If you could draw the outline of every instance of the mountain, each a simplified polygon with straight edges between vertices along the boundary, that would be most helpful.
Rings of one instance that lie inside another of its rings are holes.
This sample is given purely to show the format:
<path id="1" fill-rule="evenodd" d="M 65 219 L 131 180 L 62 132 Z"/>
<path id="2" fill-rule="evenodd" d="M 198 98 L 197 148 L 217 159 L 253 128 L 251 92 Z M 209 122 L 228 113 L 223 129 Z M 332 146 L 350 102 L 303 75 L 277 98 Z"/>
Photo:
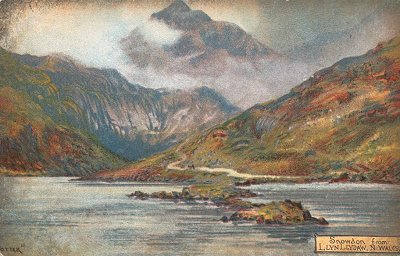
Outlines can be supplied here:
<path id="1" fill-rule="evenodd" d="M 125 163 L 121 158 L 129 160 L 136 160 L 166 149 L 178 142 L 189 133 L 207 128 L 232 116 L 238 109 L 215 91 L 206 87 L 200 87 L 189 90 L 154 90 L 130 83 L 116 71 L 111 69 L 98 69 L 87 67 L 62 54 L 55 54 L 43 57 L 13 54 L 2 49 L 1 71 L 0 75 L 1 101 L 8 108 L 2 108 L 1 128 L 0 166 L 12 170 L 43 170 L 55 175 L 84 175 L 89 172 L 115 167 Z M 78 152 L 71 149 L 76 143 Z M 52 146 L 58 150 L 54 154 Z M 84 163 L 75 163 L 80 161 L 81 156 Z M 46 141 L 53 137 L 55 141 Z"/>
<path id="2" fill-rule="evenodd" d="M 121 40 L 122 48 L 135 66 L 132 70 L 140 69 L 141 72 L 136 71 L 129 75 L 130 79 L 154 87 L 169 87 L 189 88 L 195 85 L 201 84 L 215 89 L 236 105 L 243 107 L 247 107 L 262 99 L 270 97 L 272 92 L 284 90 L 278 87 L 270 89 L 264 78 L 274 73 L 271 62 L 284 61 L 281 56 L 260 42 L 236 24 L 223 21 L 215 21 L 204 12 L 200 10 L 193 10 L 183 1 L 177 0 L 161 11 L 152 14 L 148 22 L 148 28 L 138 27 L 133 30 L 130 35 Z M 151 41 L 155 38 L 171 38 L 160 42 Z M 267 71 L 264 75 L 264 70 L 271 70 L 271 74 Z"/>
<path id="3" fill-rule="evenodd" d="M 119 167 L 127 163 L 102 147 L 98 141 L 85 131 L 71 126 L 65 119 L 68 114 L 74 115 L 75 111 L 80 111 L 74 102 L 66 98 L 62 100 L 59 90 L 46 73 L 28 66 L 20 62 L 10 53 L 0 47 L 0 172 L 12 175 L 53 175 L 84 176 L 96 171 Z"/>
<path id="4" fill-rule="evenodd" d="M 119 171 L 102 173 L 99 177 L 106 178 L 130 177 L 134 179 L 137 173 L 143 174 L 143 170 L 147 170 L 146 177 L 152 179 L 151 171 L 163 173 L 160 169 L 165 169 L 169 162 L 176 161 L 177 155 L 181 155 L 181 166 L 212 167 L 231 168 L 243 173 L 288 176 L 302 176 L 308 179 L 342 181 L 400 182 L 400 176 L 400 63 L 400 36 L 386 43 L 382 43 L 362 56 L 346 58 L 325 69 L 320 71 L 282 97 L 262 104 L 258 104 L 232 119 L 204 133 L 192 137 L 174 149 L 148 161 L 143 161 Z M 193 174 L 193 170 L 187 170 L 187 175 Z"/>
<path id="5" fill-rule="evenodd" d="M 166 49 L 176 56 L 186 56 L 198 53 L 201 55 L 189 60 L 194 64 L 198 58 L 204 57 L 216 51 L 226 51 L 230 56 L 251 57 L 267 57 L 274 54 L 274 52 L 255 39 L 238 26 L 232 23 L 221 21 L 213 21 L 207 14 L 200 10 L 193 10 L 184 2 L 180 0 L 176 0 L 171 5 L 159 12 L 151 14 L 151 18 L 161 21 L 173 28 L 183 31 L 183 34 L 177 43 Z"/>

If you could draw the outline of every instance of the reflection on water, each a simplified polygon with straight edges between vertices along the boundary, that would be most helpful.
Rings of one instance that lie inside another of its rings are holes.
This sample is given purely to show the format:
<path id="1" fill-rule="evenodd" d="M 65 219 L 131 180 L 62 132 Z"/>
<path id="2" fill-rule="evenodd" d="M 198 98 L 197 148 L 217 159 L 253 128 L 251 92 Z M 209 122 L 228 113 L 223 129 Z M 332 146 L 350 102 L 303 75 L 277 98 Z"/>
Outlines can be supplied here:
<path id="1" fill-rule="evenodd" d="M 267 226 L 245 223 L 236 225 L 219 222 L 220 216 L 232 214 L 210 205 L 190 205 L 157 200 L 134 200 L 124 196 L 136 190 L 141 190 L 147 192 L 181 190 L 181 187 L 162 184 L 112 183 L 71 182 L 66 178 L 0 178 L 0 246 L 21 247 L 25 255 L 313 255 L 314 245 L 314 234 L 391 235 L 400 235 L 400 190 L 399 186 L 381 185 L 330 184 L 274 184 L 251 186 L 260 196 L 251 200 L 259 202 L 289 199 L 301 201 L 315 216 L 323 216 L 330 222 L 329 226 L 300 225 L 294 226 Z"/>

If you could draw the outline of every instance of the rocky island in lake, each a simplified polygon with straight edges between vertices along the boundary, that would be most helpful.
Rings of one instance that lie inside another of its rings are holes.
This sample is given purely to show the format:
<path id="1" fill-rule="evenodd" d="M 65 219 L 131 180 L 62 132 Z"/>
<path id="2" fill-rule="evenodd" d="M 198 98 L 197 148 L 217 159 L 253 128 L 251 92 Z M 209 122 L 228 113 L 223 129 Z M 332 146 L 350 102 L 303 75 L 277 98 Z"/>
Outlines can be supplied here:
<path id="1" fill-rule="evenodd" d="M 311 224 L 326 225 L 330 224 L 322 217 L 318 218 L 313 217 L 309 211 L 303 208 L 302 203 L 289 200 L 267 203 L 253 203 L 242 199 L 258 196 L 257 194 L 246 189 L 220 187 L 216 186 L 199 186 L 194 185 L 189 187 L 184 187 L 181 192 L 174 191 L 170 192 L 162 191 L 158 192 L 154 192 L 150 194 L 139 191 L 132 193 L 126 196 L 141 200 L 154 199 L 171 200 L 178 202 L 180 201 L 190 203 L 202 202 L 208 204 L 213 204 L 219 207 L 223 207 L 229 210 L 235 211 L 230 217 L 224 216 L 221 219 L 222 222 L 227 222 L 250 221 L 259 224 Z"/>

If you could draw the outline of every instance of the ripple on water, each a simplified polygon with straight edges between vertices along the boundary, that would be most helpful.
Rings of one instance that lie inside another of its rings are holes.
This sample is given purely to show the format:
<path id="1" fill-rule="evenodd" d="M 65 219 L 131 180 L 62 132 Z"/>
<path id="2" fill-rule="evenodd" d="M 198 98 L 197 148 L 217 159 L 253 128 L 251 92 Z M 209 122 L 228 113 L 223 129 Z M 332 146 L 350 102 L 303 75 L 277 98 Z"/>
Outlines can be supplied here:
<path id="1" fill-rule="evenodd" d="M 220 217 L 231 213 L 210 205 L 189 205 L 158 200 L 134 200 L 125 196 L 138 189 L 147 192 L 181 190 L 182 186 L 174 186 L 163 184 L 123 183 L 107 183 L 70 181 L 66 178 L 1 178 L 0 230 L 1 228 L 0 244 L 9 243 L 25 243 L 30 250 L 31 255 L 41 255 L 44 249 L 51 255 L 84 255 L 98 255 L 99 250 L 104 255 L 141 255 L 209 255 L 213 254 L 226 255 L 283 255 L 295 252 L 301 255 L 313 255 L 314 246 L 313 239 L 315 233 L 321 234 L 386 235 L 399 235 L 398 228 L 400 221 L 400 186 L 361 184 L 271 184 L 250 186 L 252 190 L 259 194 L 259 198 L 250 199 L 256 202 L 277 201 L 287 199 L 302 202 L 304 207 L 310 210 L 313 215 L 325 217 L 331 224 L 327 226 L 304 225 L 290 226 L 273 225 L 268 227 L 251 223 L 220 223 Z"/>

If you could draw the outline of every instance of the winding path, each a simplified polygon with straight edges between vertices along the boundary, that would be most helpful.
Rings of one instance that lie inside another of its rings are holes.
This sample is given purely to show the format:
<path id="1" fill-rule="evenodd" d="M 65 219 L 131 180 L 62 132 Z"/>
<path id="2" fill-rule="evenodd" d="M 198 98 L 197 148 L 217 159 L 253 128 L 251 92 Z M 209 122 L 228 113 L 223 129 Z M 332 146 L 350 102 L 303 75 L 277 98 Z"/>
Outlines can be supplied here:
<path id="1" fill-rule="evenodd" d="M 304 176 L 288 176 L 266 175 L 256 175 L 245 173 L 240 173 L 233 169 L 225 168 L 218 168 L 200 167 L 196 167 L 195 170 L 213 173 L 227 173 L 227 175 L 233 177 L 249 179 L 254 178 L 259 178 L 280 179 L 284 179 L 282 178 L 291 179 L 295 179 L 304 178 Z M 175 162 L 169 164 L 167 167 L 168 170 L 176 170 L 181 171 L 188 170 L 187 168 L 183 168 L 179 166 L 179 164 L 186 160 L 186 155 L 182 155 L 182 159 Z"/>

